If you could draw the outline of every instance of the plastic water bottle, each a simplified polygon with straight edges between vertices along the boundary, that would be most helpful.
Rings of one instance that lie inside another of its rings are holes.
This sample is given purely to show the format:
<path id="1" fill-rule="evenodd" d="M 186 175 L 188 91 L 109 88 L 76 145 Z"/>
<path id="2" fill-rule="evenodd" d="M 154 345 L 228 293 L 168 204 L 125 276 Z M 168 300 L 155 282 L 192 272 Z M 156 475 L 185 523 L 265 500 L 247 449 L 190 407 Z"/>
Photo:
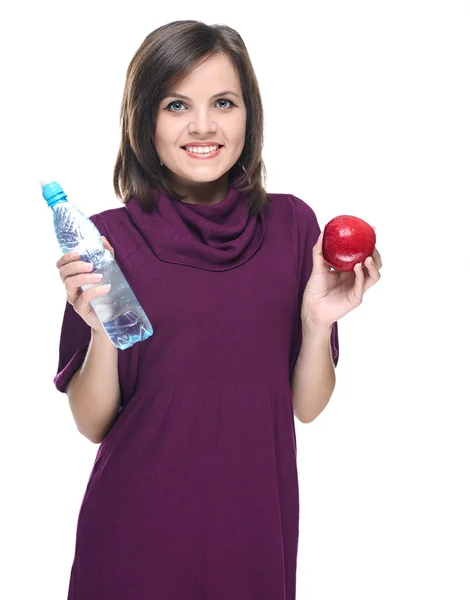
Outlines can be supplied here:
<path id="1" fill-rule="evenodd" d="M 101 273 L 103 277 L 99 284 L 89 284 L 80 287 L 84 291 L 95 285 L 112 284 L 108 294 L 91 300 L 91 305 L 112 342 L 118 348 L 122 350 L 130 347 L 135 343 L 146 339 L 153 334 L 153 329 L 146 314 L 140 305 L 111 252 L 104 247 L 101 241 L 101 234 L 92 221 L 76 207 L 68 202 L 67 197 L 60 185 L 55 182 L 41 181 L 42 195 L 52 209 L 56 236 L 63 254 L 74 251 L 79 252 L 81 261 L 90 262 L 94 265 L 92 273 Z"/>

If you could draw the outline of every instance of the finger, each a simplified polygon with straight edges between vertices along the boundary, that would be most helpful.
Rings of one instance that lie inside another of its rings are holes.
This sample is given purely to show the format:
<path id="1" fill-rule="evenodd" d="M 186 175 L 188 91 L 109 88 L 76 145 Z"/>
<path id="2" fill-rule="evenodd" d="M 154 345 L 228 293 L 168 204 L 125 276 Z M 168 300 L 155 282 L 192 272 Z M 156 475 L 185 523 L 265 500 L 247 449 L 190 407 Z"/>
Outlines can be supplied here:
<path id="1" fill-rule="evenodd" d="M 111 288 L 110 284 L 105 285 L 97 285 L 82 292 L 73 304 L 76 311 L 80 314 L 84 311 L 86 311 L 87 307 L 94 298 L 108 294 Z"/>
<path id="2" fill-rule="evenodd" d="M 355 279 L 354 284 L 352 288 L 352 296 L 353 294 L 352 304 L 356 306 L 360 305 L 362 301 L 364 292 L 365 282 L 365 276 L 362 263 L 357 263 L 354 266 Z"/>
<path id="3" fill-rule="evenodd" d="M 68 277 L 64 282 L 66 289 L 68 293 L 73 294 L 81 287 L 87 285 L 94 285 L 98 283 L 103 279 L 103 275 L 99 273 L 91 273 L 89 274 L 81 273 L 74 276 Z"/>
<path id="4" fill-rule="evenodd" d="M 109 242 L 104 236 L 101 236 L 101 239 L 104 247 L 110 251 L 112 251 L 111 252 L 114 258 L 115 252 L 114 254 L 114 249 Z"/>
<path id="5" fill-rule="evenodd" d="M 323 241 L 324 233 L 323 231 L 320 231 L 320 233 L 314 246 L 314 248 L 319 248 L 321 251 Z"/>
<path id="6" fill-rule="evenodd" d="M 61 278 L 63 282 L 69 277 L 75 276 L 81 273 L 91 273 L 94 267 L 93 263 L 82 261 L 73 261 L 61 267 L 59 271 Z"/>
<path id="7" fill-rule="evenodd" d="M 378 282 L 381 276 L 379 269 L 373 260 L 372 257 L 368 257 L 365 262 L 368 270 L 368 275 L 365 281 L 364 292 L 368 290 L 371 287 Z"/>
<path id="8" fill-rule="evenodd" d="M 365 261 L 366 266 L 369 268 L 369 264 L 372 268 L 380 269 L 382 267 L 382 263 L 380 254 L 375 247 L 374 250 L 371 256 L 367 257 Z"/>
<path id="9" fill-rule="evenodd" d="M 97 286 L 102 280 L 102 275 L 97 273 L 93 274 L 81 274 L 67 278 L 64 283 L 65 286 L 67 299 L 69 303 L 74 304 L 78 297 L 84 293 L 81 286 Z"/>
<path id="10" fill-rule="evenodd" d="M 323 232 L 321 232 L 312 250 L 313 266 L 312 272 L 317 273 L 329 270 L 328 266 L 323 257 L 322 251 L 323 237 Z"/>
<path id="11" fill-rule="evenodd" d="M 372 254 L 372 258 L 374 261 L 378 269 L 379 269 L 382 267 L 382 263 L 381 256 L 377 248 L 374 248 L 374 250 Z"/>
<path id="12" fill-rule="evenodd" d="M 59 269 L 66 264 L 70 263 L 70 262 L 79 260 L 80 256 L 81 255 L 77 252 L 68 252 L 61 256 L 59 260 L 56 263 L 56 267 Z"/>

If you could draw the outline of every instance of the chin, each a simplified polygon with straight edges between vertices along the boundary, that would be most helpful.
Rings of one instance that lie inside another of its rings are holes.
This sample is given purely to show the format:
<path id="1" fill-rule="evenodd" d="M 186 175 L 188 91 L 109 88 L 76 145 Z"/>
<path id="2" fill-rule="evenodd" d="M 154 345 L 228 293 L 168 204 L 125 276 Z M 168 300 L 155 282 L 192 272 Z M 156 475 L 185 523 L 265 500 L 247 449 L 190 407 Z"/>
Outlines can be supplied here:
<path id="1" fill-rule="evenodd" d="M 186 184 L 195 183 L 208 183 L 215 182 L 228 173 L 228 170 L 224 170 L 220 172 L 214 170 L 214 174 L 212 176 L 209 168 L 206 173 L 183 173 L 185 172 L 176 173 L 177 177 L 181 180 L 181 182 Z"/>

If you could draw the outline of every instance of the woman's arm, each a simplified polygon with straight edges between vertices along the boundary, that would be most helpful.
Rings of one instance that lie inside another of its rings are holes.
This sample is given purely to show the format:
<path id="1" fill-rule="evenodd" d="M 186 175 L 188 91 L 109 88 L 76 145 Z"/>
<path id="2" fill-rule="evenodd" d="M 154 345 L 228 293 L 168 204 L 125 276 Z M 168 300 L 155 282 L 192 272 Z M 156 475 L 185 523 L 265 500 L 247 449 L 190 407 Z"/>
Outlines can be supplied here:
<path id="1" fill-rule="evenodd" d="M 101 443 L 113 424 L 118 414 L 120 405 L 120 390 L 118 374 L 118 349 L 114 346 L 104 330 L 98 331 L 92 328 L 90 344 L 82 366 L 73 376 L 66 391 L 74 419 L 78 429 L 84 436 L 94 443 Z"/>
<path id="2" fill-rule="evenodd" d="M 330 340 L 332 331 L 332 326 L 323 328 L 304 327 L 301 347 L 292 378 L 292 399 L 295 416 L 303 423 L 310 423 L 324 410 L 333 393 L 336 381 L 335 370 L 331 352 Z"/>

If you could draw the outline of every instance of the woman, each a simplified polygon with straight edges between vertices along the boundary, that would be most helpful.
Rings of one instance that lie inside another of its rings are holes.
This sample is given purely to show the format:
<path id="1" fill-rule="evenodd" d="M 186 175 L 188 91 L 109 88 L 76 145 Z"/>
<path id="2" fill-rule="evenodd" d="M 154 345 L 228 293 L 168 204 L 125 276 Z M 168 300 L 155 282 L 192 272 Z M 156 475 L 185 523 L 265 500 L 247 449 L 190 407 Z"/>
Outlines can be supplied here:
<path id="1" fill-rule="evenodd" d="M 122 106 L 122 139 L 115 168 L 114 187 L 124 206 L 91 216 L 153 325 L 154 335 L 126 350 L 115 349 L 90 306 L 90 299 L 108 292 L 98 285 L 82 293 L 79 286 L 97 282 L 79 259 L 66 253 L 57 263 L 67 294 L 56 387 L 67 394 L 78 429 L 91 441 L 101 443 L 81 507 L 68 600 L 291 600 L 295 599 L 299 508 L 294 415 L 303 423 L 311 422 L 325 406 L 333 392 L 338 354 L 337 320 L 359 305 L 364 291 L 379 279 L 380 257 L 375 249 L 376 264 L 366 261 L 367 274 L 357 264 L 354 273 L 330 273 L 321 255 L 322 235 L 313 209 L 291 194 L 267 194 L 263 187 L 263 111 L 258 85 L 244 42 L 232 28 L 178 20 L 148 34 L 129 65 Z"/>

